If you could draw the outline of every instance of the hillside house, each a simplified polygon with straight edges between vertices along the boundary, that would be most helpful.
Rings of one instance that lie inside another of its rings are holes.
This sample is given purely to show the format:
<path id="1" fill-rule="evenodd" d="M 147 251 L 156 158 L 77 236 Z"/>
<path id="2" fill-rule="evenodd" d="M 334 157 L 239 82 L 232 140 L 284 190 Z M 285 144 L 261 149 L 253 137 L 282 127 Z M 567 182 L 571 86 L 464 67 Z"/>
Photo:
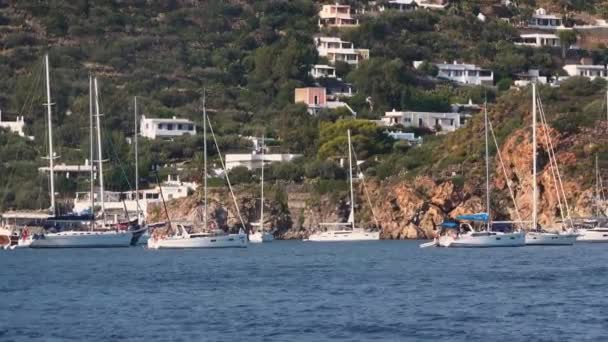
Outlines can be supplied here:
<path id="1" fill-rule="evenodd" d="M 465 85 L 493 85 L 494 81 L 494 76 L 493 71 L 482 68 L 472 64 L 459 63 L 455 61 L 451 64 L 447 63 L 435 63 L 438 69 L 438 73 L 437 77 L 450 80 Z M 418 68 L 423 62 L 417 60 L 414 64 L 415 68 Z"/>
<path id="2" fill-rule="evenodd" d="M 263 165 L 274 162 L 289 162 L 303 155 L 297 154 L 264 154 L 264 155 L 256 153 L 247 153 L 243 154 L 225 154 L 225 162 L 226 170 L 230 170 L 236 167 L 245 167 L 250 170 L 256 170 L 262 168 Z"/>
<path id="3" fill-rule="evenodd" d="M 527 23 L 527 27 L 537 29 L 554 30 L 564 26 L 562 17 L 558 15 L 548 13 L 544 8 L 538 8 L 534 13 Z"/>
<path id="4" fill-rule="evenodd" d="M 599 65 L 577 64 L 570 64 L 563 67 L 563 68 L 569 76 L 580 76 L 588 78 L 593 80 L 594 79 L 600 77 L 608 80 L 608 68 L 604 65 Z"/>
<path id="5" fill-rule="evenodd" d="M 142 115 L 140 122 L 140 132 L 141 136 L 151 139 L 164 138 L 172 138 L 184 135 L 196 135 L 196 127 L 192 121 L 185 119 L 175 118 L 177 117 L 169 118 L 147 118 Z"/>
<path id="6" fill-rule="evenodd" d="M 313 66 L 310 72 L 310 74 L 313 78 L 317 79 L 322 78 L 336 78 L 336 71 L 335 67 L 327 65 L 320 65 L 318 64 Z"/>
<path id="7" fill-rule="evenodd" d="M 322 28 L 325 27 L 335 27 L 339 28 L 350 27 L 357 27 L 359 23 L 358 19 L 352 17 L 350 5 L 341 5 L 337 3 L 335 4 L 323 5 L 318 15 L 319 17 L 318 25 Z"/>
<path id="8" fill-rule="evenodd" d="M 369 59 L 369 49 L 358 49 L 354 48 L 354 44 L 352 42 L 344 41 L 337 37 L 316 37 L 314 40 L 319 56 L 327 58 L 331 64 L 335 64 L 338 61 L 344 62 L 356 66 L 363 60 Z"/>
<path id="9" fill-rule="evenodd" d="M 559 38 L 556 34 L 540 33 L 529 33 L 527 34 L 521 34 L 519 40 L 514 43 L 517 45 L 535 47 L 535 48 L 548 47 L 558 48 L 562 46 Z"/>
<path id="10" fill-rule="evenodd" d="M 461 127 L 464 126 L 470 117 L 470 115 L 456 112 L 426 112 L 404 111 L 398 111 L 394 110 L 385 113 L 384 117 L 381 118 L 381 121 L 384 126 L 393 126 L 400 125 L 404 127 L 425 128 L 437 132 L 452 132 Z"/>
<path id="11" fill-rule="evenodd" d="M 24 129 L 25 125 L 24 118 L 23 116 L 18 116 L 15 121 L 3 121 L 2 118 L 2 112 L 0 109 L 0 128 L 4 128 L 9 130 L 9 131 L 17 134 L 22 137 L 25 137 Z"/>
<path id="12" fill-rule="evenodd" d="M 322 109 L 333 109 L 345 107 L 354 115 L 356 114 L 346 103 L 335 100 L 331 102 L 328 98 L 327 89 L 323 87 L 308 87 L 304 88 L 296 88 L 294 92 L 294 103 L 304 103 L 308 108 L 308 112 L 312 115 L 317 115 Z"/>

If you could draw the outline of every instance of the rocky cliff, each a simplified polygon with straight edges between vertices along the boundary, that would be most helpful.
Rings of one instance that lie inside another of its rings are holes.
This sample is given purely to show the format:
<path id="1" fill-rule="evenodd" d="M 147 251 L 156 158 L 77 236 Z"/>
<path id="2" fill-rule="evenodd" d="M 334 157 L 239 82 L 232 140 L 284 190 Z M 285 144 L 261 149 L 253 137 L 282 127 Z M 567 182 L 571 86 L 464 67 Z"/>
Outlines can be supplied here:
<path id="1" fill-rule="evenodd" d="M 366 181 L 368 197 L 360 182 L 356 187 L 356 203 L 357 221 L 362 227 L 381 227 L 383 239 L 405 239 L 426 238 L 434 236 L 440 223 L 446 218 L 465 213 L 485 211 L 485 179 L 480 176 L 483 165 L 476 165 L 477 170 L 471 170 L 440 179 L 428 176 L 400 177 L 379 181 L 373 179 Z M 311 184 L 284 184 L 269 186 L 265 203 L 265 226 L 271 228 L 278 238 L 289 239 L 306 237 L 323 222 L 346 222 L 349 212 L 348 195 L 346 191 L 336 191 L 326 194 L 319 194 Z M 530 220 L 532 211 L 531 134 L 529 129 L 518 129 L 508 136 L 500 150 L 504 172 L 497 154 L 492 161 L 492 216 L 498 220 Z M 593 156 L 598 147 L 607 144 L 608 123 L 602 122 L 592 128 L 582 129 L 579 133 L 564 137 L 554 130 L 547 130 L 555 149 L 567 203 L 562 203 L 564 214 L 569 211 L 572 216 L 587 216 L 593 213 L 593 171 Z M 545 148 L 545 133 L 541 129 L 538 136 L 539 159 L 538 166 L 538 196 L 539 224 L 548 229 L 558 229 L 557 223 L 561 218 L 560 203 L 555 184 L 561 180 L 554 178 Z M 210 189 L 209 211 L 210 219 L 224 229 L 237 226 L 239 220 L 237 210 L 226 188 Z M 187 198 L 171 201 L 167 204 L 170 217 L 174 221 L 203 222 L 204 209 L 201 192 Z M 260 221 L 259 190 L 255 185 L 235 188 L 240 213 L 246 225 Z M 159 206 L 150 209 L 151 221 L 165 220 L 164 210 Z M 507 181 L 511 186 L 515 203 L 509 194 Z M 575 172 L 582 164 L 584 172 Z"/>

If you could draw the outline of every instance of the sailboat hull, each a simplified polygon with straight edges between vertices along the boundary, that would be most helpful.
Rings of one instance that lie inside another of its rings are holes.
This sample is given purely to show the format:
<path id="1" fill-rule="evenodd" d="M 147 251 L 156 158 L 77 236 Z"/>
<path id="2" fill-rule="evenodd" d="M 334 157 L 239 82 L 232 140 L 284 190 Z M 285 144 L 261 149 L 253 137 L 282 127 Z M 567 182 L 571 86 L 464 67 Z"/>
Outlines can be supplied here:
<path id="1" fill-rule="evenodd" d="M 229 234 L 227 235 L 194 237 L 182 236 L 176 236 L 164 238 L 158 238 L 150 237 L 147 242 L 148 249 L 177 249 L 200 248 L 247 248 L 247 234 Z"/>
<path id="2" fill-rule="evenodd" d="M 578 242 L 601 243 L 608 243 L 608 228 L 594 228 L 592 229 L 585 229 L 579 230 L 579 235 L 576 240 Z"/>
<path id="3" fill-rule="evenodd" d="M 488 234 L 467 234 L 456 236 L 445 235 L 438 238 L 437 245 L 441 247 L 460 248 L 482 248 L 505 247 L 520 247 L 525 245 L 525 234 L 521 233 L 508 233 L 492 232 Z"/>
<path id="4" fill-rule="evenodd" d="M 578 234 L 573 234 L 569 233 L 563 234 L 558 233 L 536 232 L 527 232 L 525 240 L 525 244 L 528 246 L 564 246 L 573 245 L 577 240 Z"/>
<path id="5" fill-rule="evenodd" d="M 273 235 L 267 232 L 262 232 L 257 232 L 249 234 L 248 239 L 249 237 L 249 242 L 254 243 L 259 243 L 272 242 L 274 239 Z"/>
<path id="6" fill-rule="evenodd" d="M 114 231 L 97 232 L 85 231 L 68 231 L 66 232 L 45 234 L 35 238 L 30 245 L 30 248 L 104 248 L 127 247 L 131 245 L 133 237 L 133 232 L 129 231 L 120 232 Z"/>
<path id="7" fill-rule="evenodd" d="M 379 232 L 366 231 L 362 229 L 356 229 L 352 230 L 339 230 L 322 232 L 314 233 L 309 236 L 308 241 L 319 242 L 328 242 L 351 241 L 376 241 L 380 239 Z"/>

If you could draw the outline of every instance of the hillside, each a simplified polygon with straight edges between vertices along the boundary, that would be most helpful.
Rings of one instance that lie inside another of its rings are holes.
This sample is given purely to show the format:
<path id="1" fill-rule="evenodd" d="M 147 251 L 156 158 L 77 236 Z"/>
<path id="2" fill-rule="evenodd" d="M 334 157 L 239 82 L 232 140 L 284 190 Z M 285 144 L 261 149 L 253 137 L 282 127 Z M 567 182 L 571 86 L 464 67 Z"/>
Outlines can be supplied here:
<path id="1" fill-rule="evenodd" d="M 152 117 L 183 117 L 202 125 L 201 102 L 203 91 L 222 152 L 249 152 L 251 143 L 242 137 L 263 135 L 275 139 L 270 150 L 304 154 L 298 161 L 270 165 L 267 176 L 271 181 L 295 183 L 322 195 L 325 187 L 340 187 L 345 173 L 336 163 L 344 154 L 343 134 L 347 127 L 353 129 L 355 149 L 361 159 L 367 160 L 363 170 L 380 189 L 395 190 L 406 184 L 414 189 L 418 181 L 432 185 L 431 193 L 449 183 L 464 191 L 459 196 L 478 199 L 482 194 L 483 120 L 476 114 L 464 128 L 445 135 L 433 135 L 424 130 L 424 144 L 415 148 L 385 137 L 384 129 L 355 119 L 345 110 L 324 110 L 316 116 L 308 115 L 306 105 L 293 103 L 294 88 L 316 84 L 309 72 L 313 65 L 328 63 L 327 58 L 319 56 L 312 37 L 322 35 L 337 36 L 369 51 L 370 58 L 356 68 L 345 63 L 336 63 L 336 73 L 356 89 L 356 95 L 342 99 L 357 112 L 357 119 L 380 119 L 389 110 L 447 111 L 452 103 L 483 103 L 487 98 L 499 145 L 509 143 L 529 127 L 530 96 L 527 89 L 509 89 L 517 75 L 533 68 L 548 76 L 565 76 L 562 65 L 586 57 L 599 63 L 608 59 L 608 49 L 571 50 L 564 57 L 559 48 L 535 48 L 517 45 L 518 28 L 492 15 L 483 23 L 476 17 L 480 10 L 501 1 L 456 1 L 444 11 L 420 10 L 413 12 L 370 12 L 371 1 L 343 1 L 355 9 L 361 26 L 351 29 L 319 28 L 317 13 L 324 2 L 307 0 L 208 1 L 184 0 L 153 2 L 138 0 L 93 2 L 88 0 L 43 2 L 23 0 L 0 4 L 0 107 L 4 121 L 24 116 L 27 134 L 36 137 L 32 142 L 0 129 L 0 209 L 48 208 L 47 177 L 37 172 L 46 152 L 44 110 L 45 97 L 41 59 L 46 52 L 50 55 L 55 146 L 61 162 L 80 163 L 88 157 L 88 74 L 99 77 L 107 166 L 107 189 L 125 191 L 131 186 L 125 178 L 133 174 L 133 151 L 125 139 L 133 134 L 133 96 L 139 97 L 140 113 Z M 562 83 L 559 88 L 543 87 L 541 93 L 551 125 L 559 135 L 558 154 L 564 156 L 564 177 L 581 185 L 571 200 L 575 204 L 589 188 L 594 175 L 589 170 L 595 154 L 608 167 L 608 153 L 599 121 L 605 117 L 604 92 L 607 84 L 601 79 L 590 81 L 576 77 Z M 179 171 L 184 179 L 200 180 L 202 136 L 162 141 L 141 139 L 140 168 L 142 187 L 155 182 L 152 166 L 161 166 L 161 176 Z M 413 61 L 474 63 L 494 71 L 494 86 L 464 86 L 437 78 L 432 67 L 414 68 Z M 511 22 L 517 22 L 539 6 L 575 17 L 606 18 L 606 1 L 542 1 L 524 1 L 512 14 Z M 57 189 L 66 201 L 75 191 L 88 188 L 87 179 L 61 178 Z M 258 175 L 240 170 L 233 177 L 240 184 L 255 183 Z M 496 201 L 504 204 L 504 191 L 496 191 Z M 543 209 L 548 221 L 554 218 L 550 208 Z M 443 208 L 440 215 L 452 215 L 453 208 Z M 508 166 L 523 172 L 523 162 Z M 508 208 L 498 210 L 505 217 L 511 214 Z M 521 196 L 529 190 L 522 185 Z M 378 206 L 387 205 L 378 198 Z"/>

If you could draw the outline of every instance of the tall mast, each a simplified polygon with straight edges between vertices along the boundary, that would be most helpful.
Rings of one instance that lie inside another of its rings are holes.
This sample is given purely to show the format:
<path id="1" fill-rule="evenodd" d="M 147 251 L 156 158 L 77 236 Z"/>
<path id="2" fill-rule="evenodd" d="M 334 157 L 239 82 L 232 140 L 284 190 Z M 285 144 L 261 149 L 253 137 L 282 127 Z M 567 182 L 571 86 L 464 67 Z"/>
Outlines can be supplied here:
<path id="1" fill-rule="evenodd" d="M 606 112 L 607 116 L 607 121 L 608 119 L 608 91 L 607 89 L 606 96 L 606 106 L 607 114 Z"/>
<path id="2" fill-rule="evenodd" d="M 596 195 L 595 198 L 596 212 L 596 216 L 600 217 L 600 199 L 601 201 L 600 177 L 598 160 L 598 156 L 596 153 L 595 158 L 595 182 L 596 187 L 595 191 Z"/>
<path id="3" fill-rule="evenodd" d="M 137 102 L 137 98 L 135 95 L 134 100 L 134 133 L 133 140 L 134 138 L 135 170 L 135 187 L 136 207 L 136 214 L 138 224 L 140 220 L 140 214 L 139 191 L 139 184 L 138 161 L 138 117 Z"/>
<path id="4" fill-rule="evenodd" d="M 353 182 L 352 165 L 352 161 L 351 138 L 351 134 L 350 130 L 351 129 L 347 130 L 348 142 L 348 149 L 349 157 L 348 155 L 349 165 L 349 175 L 350 195 L 351 209 L 350 218 L 352 219 L 351 224 L 353 230 L 355 227 L 355 220 L 354 201 Z"/>
<path id="5" fill-rule="evenodd" d="M 262 151 L 262 155 L 261 182 L 261 198 L 260 217 L 260 233 L 264 233 L 264 173 L 265 159 L 264 161 L 265 155 L 265 137 L 263 134 L 262 139 L 262 143 L 261 147 Z"/>
<path id="6" fill-rule="evenodd" d="M 208 197 L 207 188 L 207 143 L 206 126 L 207 122 L 206 107 L 206 90 L 203 90 L 203 141 L 204 139 L 203 148 L 204 153 L 203 156 L 203 176 L 204 182 L 203 180 L 204 186 L 204 230 L 208 229 L 208 200 L 207 195 Z"/>
<path id="7" fill-rule="evenodd" d="M 484 105 L 485 130 L 485 148 L 486 170 L 486 210 L 488 217 L 486 230 L 489 231 L 491 230 L 491 226 L 490 203 L 490 170 L 489 165 L 490 161 L 489 157 L 488 136 L 488 121 L 487 104 L 487 100 Z"/>
<path id="8" fill-rule="evenodd" d="M 532 94 L 533 100 L 532 109 L 532 137 L 533 141 L 532 142 L 533 166 L 532 171 L 533 175 L 532 212 L 532 217 L 533 229 L 536 230 L 537 228 L 537 139 L 536 135 L 537 117 L 537 107 L 536 88 L 536 84 L 532 83 Z"/>
<path id="9" fill-rule="evenodd" d="M 89 110 L 90 132 L 90 152 L 89 160 L 90 172 L 90 192 L 91 210 L 91 214 L 94 220 L 95 216 L 94 203 L 95 203 L 94 194 L 94 146 L 94 124 L 93 120 L 94 114 L 93 86 L 93 80 L 92 75 L 89 75 Z"/>
<path id="10" fill-rule="evenodd" d="M 101 205 L 102 214 L 104 227 L 106 223 L 105 202 L 105 198 L 103 176 L 103 159 L 101 138 L 101 134 L 100 127 L 101 129 L 100 120 L 100 115 L 98 85 L 97 78 L 94 78 L 95 104 L 96 116 L 98 157 L 98 165 Z"/>
<path id="11" fill-rule="evenodd" d="M 45 62 L 46 85 L 47 107 L 48 133 L 49 154 L 50 184 L 50 195 L 51 205 L 50 210 L 53 216 L 56 214 L 55 194 L 54 181 L 54 154 L 53 150 L 52 127 L 52 112 L 51 105 L 52 107 L 50 87 L 49 64 L 49 57 L 46 53 L 44 62 Z"/>

